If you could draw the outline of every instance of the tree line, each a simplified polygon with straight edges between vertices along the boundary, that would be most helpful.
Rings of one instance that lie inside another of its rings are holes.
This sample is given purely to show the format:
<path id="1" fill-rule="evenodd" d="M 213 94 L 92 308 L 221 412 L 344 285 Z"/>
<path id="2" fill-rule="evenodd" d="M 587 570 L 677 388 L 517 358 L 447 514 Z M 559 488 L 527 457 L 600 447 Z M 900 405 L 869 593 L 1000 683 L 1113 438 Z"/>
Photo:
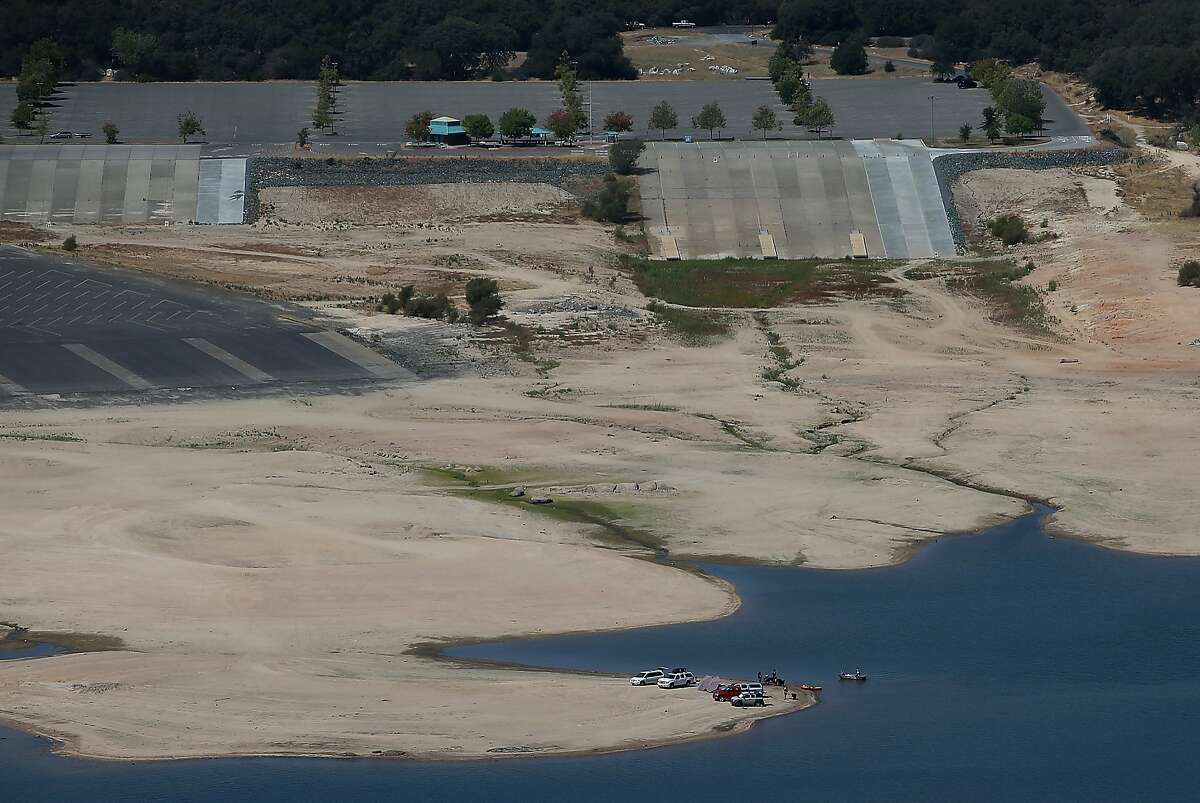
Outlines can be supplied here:
<path id="1" fill-rule="evenodd" d="M 0 75 L 19 76 L 32 42 L 47 38 L 58 48 L 60 78 L 94 80 L 109 66 L 128 80 L 214 80 L 309 79 L 318 73 L 322 57 L 328 53 L 347 79 L 371 80 L 554 77 L 564 51 L 570 54 L 581 80 L 637 77 L 616 34 L 633 21 L 659 26 L 684 16 L 700 24 L 776 22 L 775 33 L 785 40 L 835 45 L 869 36 L 912 37 L 912 53 L 946 64 L 995 57 L 1015 64 L 1036 61 L 1044 68 L 1085 75 L 1095 85 L 1101 102 L 1116 108 L 1141 108 L 1151 113 L 1193 117 L 1200 94 L 1200 3 L 1181 0 L 826 0 L 505 0 L 446 0 L 440 3 L 397 3 L 386 0 L 295 0 L 284 14 L 265 0 L 191 0 L 186 3 L 148 3 L 136 0 L 6 0 L 0 35 Z M 846 71 L 856 72 L 861 64 L 857 47 L 845 49 Z M 512 69 L 510 60 L 516 52 L 528 53 L 522 66 Z"/>

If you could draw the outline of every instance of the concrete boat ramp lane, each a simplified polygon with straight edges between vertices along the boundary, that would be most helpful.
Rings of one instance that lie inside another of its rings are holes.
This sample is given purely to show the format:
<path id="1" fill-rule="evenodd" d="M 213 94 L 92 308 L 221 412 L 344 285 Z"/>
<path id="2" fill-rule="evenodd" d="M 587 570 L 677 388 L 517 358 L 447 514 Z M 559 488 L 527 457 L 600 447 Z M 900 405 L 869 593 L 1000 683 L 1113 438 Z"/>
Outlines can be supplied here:
<path id="1" fill-rule="evenodd" d="M 955 254 L 955 246 L 929 151 L 918 141 L 857 140 L 853 141 L 802 141 L 650 143 L 642 162 L 649 170 L 640 177 L 640 191 L 647 232 L 655 254 L 668 258 L 777 257 L 781 258 L 846 257 L 865 246 L 867 256 L 875 258 L 919 258 Z"/>
<path id="2" fill-rule="evenodd" d="M 146 277 L 130 272 L 0 245 L 0 403 L 43 396 L 81 399 L 93 394 L 125 396 L 159 390 L 177 391 L 184 395 L 203 390 L 233 392 L 300 386 L 317 390 L 369 383 L 414 380 L 416 375 L 356 341 L 319 326 L 274 305 L 224 292 Z"/>

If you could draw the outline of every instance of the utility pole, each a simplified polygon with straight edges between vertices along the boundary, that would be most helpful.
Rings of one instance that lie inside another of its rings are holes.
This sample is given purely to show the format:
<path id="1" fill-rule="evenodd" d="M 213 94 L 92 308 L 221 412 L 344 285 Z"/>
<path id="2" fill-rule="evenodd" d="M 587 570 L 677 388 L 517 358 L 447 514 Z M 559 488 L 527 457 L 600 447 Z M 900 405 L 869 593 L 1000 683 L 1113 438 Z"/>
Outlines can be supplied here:
<path id="1" fill-rule="evenodd" d="M 935 120 L 934 107 L 935 96 L 930 94 L 929 99 L 931 103 L 931 137 L 930 141 L 931 147 L 937 146 L 936 145 Z"/>

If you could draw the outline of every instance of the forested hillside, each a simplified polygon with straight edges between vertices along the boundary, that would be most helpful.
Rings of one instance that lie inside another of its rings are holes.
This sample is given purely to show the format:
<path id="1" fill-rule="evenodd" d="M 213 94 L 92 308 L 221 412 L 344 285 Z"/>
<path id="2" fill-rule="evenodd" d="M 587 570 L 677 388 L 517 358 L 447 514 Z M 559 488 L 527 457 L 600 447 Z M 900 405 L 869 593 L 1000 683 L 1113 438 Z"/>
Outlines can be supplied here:
<path id="1" fill-rule="evenodd" d="M 160 0 L 6 0 L 0 30 L 0 75 L 17 75 L 24 55 L 33 41 L 48 36 L 64 56 L 64 76 L 91 79 L 107 66 L 120 69 L 122 78 L 136 80 L 313 78 L 325 53 L 339 63 L 342 76 L 353 79 L 437 79 L 551 77 L 562 52 L 567 51 L 584 79 L 636 77 L 616 35 L 631 20 L 657 26 L 685 16 L 701 25 L 776 21 L 779 35 L 822 43 L 835 43 L 849 34 L 932 37 L 931 52 L 944 60 L 960 61 L 992 56 L 1015 62 L 1039 61 L 1043 67 L 1089 75 L 1108 104 L 1121 107 L 1142 105 L 1155 112 L 1191 114 L 1200 91 L 1200 4 L 1197 0 L 782 0 L 441 0 Z M 528 61 L 516 72 L 504 68 L 515 51 L 528 51 Z"/>

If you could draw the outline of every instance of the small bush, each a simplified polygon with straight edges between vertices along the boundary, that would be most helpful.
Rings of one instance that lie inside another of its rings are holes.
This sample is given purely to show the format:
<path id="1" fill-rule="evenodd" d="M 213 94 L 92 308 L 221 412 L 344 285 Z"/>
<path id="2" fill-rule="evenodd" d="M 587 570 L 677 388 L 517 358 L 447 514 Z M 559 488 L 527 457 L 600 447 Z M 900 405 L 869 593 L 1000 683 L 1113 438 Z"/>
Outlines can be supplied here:
<path id="1" fill-rule="evenodd" d="M 881 48 L 896 48 L 905 46 L 905 38 L 894 36 L 880 36 L 875 38 L 875 46 Z"/>
<path id="2" fill-rule="evenodd" d="M 645 143 L 639 139 L 630 139 L 628 140 L 619 140 L 611 145 L 608 153 L 610 165 L 615 173 L 621 175 L 629 175 L 633 173 L 638 159 L 645 147 Z"/>
<path id="3" fill-rule="evenodd" d="M 1167 133 L 1156 133 L 1148 136 L 1148 142 L 1153 146 L 1163 148 L 1173 148 L 1173 143 L 1172 139 Z"/>
<path id="4" fill-rule="evenodd" d="M 497 282 L 493 279 L 487 278 L 474 278 L 466 283 L 465 294 L 469 307 L 469 319 L 474 325 L 479 325 L 499 313 L 500 309 L 504 307 L 504 302 L 498 294 Z"/>
<path id="5" fill-rule="evenodd" d="M 1180 212 L 1180 217 L 1187 218 L 1195 218 L 1200 217 L 1200 181 L 1192 186 L 1193 198 L 1191 204 L 1186 208 Z"/>
<path id="6" fill-rule="evenodd" d="M 77 248 L 77 243 L 75 235 L 70 235 L 65 238 L 62 244 L 62 249 L 69 252 L 75 251 Z"/>
<path id="7" fill-rule="evenodd" d="M 1006 246 L 1010 246 L 1027 241 L 1028 236 L 1028 230 L 1024 222 L 1019 215 L 1011 214 L 998 217 L 988 222 L 988 228 L 992 235 L 1001 240 Z"/>
<path id="8" fill-rule="evenodd" d="M 622 222 L 627 216 L 628 203 L 631 191 L 628 185 L 613 174 L 607 174 L 604 179 L 602 187 L 590 197 L 584 200 L 581 209 L 585 216 L 596 221 L 616 223 Z"/>
<path id="9" fill-rule="evenodd" d="M 1101 136 L 1125 148 L 1131 148 L 1136 145 L 1137 137 L 1136 133 L 1133 129 L 1123 126 L 1109 126 L 1101 130 Z"/>
<path id="10" fill-rule="evenodd" d="M 1178 285 L 1182 287 L 1200 287 L 1200 261 L 1189 261 L 1179 268 L 1177 279 Z"/>
<path id="11" fill-rule="evenodd" d="M 1055 292 L 1058 288 L 1058 284 L 1056 280 L 1050 280 L 1048 283 L 1048 288 L 1047 288 L 1049 292 Z"/>

